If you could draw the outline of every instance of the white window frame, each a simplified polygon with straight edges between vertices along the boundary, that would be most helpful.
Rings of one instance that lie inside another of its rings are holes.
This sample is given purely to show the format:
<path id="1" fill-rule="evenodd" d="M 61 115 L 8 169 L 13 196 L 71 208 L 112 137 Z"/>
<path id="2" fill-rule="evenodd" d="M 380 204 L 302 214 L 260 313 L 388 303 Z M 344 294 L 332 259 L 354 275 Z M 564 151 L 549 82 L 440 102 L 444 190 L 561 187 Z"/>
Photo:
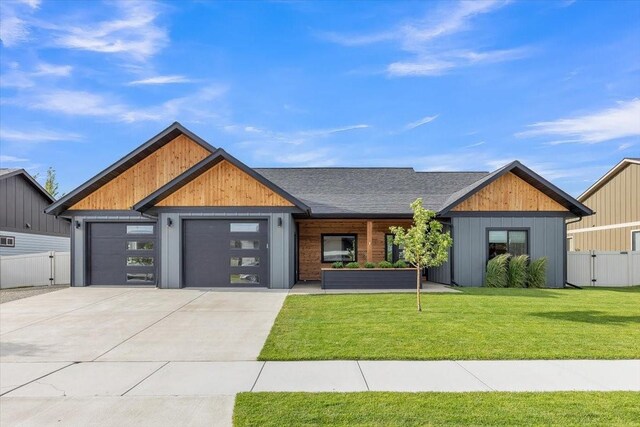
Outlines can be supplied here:
<path id="1" fill-rule="evenodd" d="M 640 229 L 630 230 L 630 251 L 632 252 L 634 251 L 633 247 L 633 243 L 634 233 L 640 233 Z M 640 248 L 636 248 L 635 252 L 636 251 L 640 251 Z"/>
<path id="2" fill-rule="evenodd" d="M 9 247 L 14 248 L 15 246 L 15 237 L 13 236 L 0 236 L 0 238 L 6 239 L 5 241 L 6 243 L 4 244 L 0 244 L 0 247 Z"/>

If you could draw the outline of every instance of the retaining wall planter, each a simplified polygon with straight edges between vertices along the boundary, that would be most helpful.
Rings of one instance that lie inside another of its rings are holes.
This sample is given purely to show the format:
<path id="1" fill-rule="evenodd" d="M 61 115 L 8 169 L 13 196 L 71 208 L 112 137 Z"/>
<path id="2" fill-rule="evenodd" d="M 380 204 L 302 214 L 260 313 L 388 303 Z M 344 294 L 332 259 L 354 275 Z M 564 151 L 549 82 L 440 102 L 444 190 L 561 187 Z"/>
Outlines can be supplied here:
<path id="1" fill-rule="evenodd" d="M 341 269 L 326 268 L 328 269 L 322 269 L 322 289 L 416 289 L 416 272 L 415 268 L 389 269 L 371 268 L 349 269 L 345 268 Z"/>

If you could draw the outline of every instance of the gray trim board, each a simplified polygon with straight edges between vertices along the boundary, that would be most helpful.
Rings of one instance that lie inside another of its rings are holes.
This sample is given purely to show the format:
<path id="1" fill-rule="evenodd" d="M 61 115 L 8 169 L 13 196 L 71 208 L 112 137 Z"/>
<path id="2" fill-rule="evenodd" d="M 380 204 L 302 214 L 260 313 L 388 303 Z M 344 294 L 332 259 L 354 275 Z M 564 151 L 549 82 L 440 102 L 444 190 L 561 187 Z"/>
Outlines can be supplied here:
<path id="1" fill-rule="evenodd" d="M 294 207 L 279 207 L 275 206 L 273 207 L 152 207 L 146 212 L 151 214 L 172 213 L 236 213 L 240 210 L 247 213 L 272 213 L 276 212 L 289 213 L 299 213 L 301 209 Z"/>
<path id="2" fill-rule="evenodd" d="M 450 211 L 445 215 L 448 217 L 563 217 L 563 218 L 576 216 L 570 212 L 556 211 Z"/>
<path id="3" fill-rule="evenodd" d="M 70 206 L 101 186 L 108 182 L 133 165 L 180 135 L 185 135 L 212 153 L 215 148 L 177 122 L 174 123 L 150 139 L 137 148 L 114 163 L 47 208 L 45 213 L 57 215 L 65 210 Z"/>
<path id="4" fill-rule="evenodd" d="M 78 216 L 82 217 L 111 216 L 130 216 L 136 218 L 143 217 L 141 213 L 136 211 L 130 210 L 67 210 L 63 212 L 58 216 L 72 218 Z"/>

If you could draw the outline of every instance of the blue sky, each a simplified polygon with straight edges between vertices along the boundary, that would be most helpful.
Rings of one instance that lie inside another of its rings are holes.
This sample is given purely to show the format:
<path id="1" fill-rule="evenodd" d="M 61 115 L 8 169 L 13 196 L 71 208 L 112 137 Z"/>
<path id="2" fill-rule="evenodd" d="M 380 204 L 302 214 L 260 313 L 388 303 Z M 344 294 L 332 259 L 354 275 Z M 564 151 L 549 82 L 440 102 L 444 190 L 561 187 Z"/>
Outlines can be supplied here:
<path id="1" fill-rule="evenodd" d="M 223 148 L 251 166 L 411 166 L 418 170 L 492 170 L 512 160 L 520 160 L 576 196 L 623 157 L 640 157 L 640 2 L 607 1 L 339 2 L 178 2 L 3 0 L 0 4 L 0 162 L 3 167 L 22 167 L 41 175 L 49 165 L 57 170 L 61 191 L 68 192 L 176 120 L 216 146 Z"/>

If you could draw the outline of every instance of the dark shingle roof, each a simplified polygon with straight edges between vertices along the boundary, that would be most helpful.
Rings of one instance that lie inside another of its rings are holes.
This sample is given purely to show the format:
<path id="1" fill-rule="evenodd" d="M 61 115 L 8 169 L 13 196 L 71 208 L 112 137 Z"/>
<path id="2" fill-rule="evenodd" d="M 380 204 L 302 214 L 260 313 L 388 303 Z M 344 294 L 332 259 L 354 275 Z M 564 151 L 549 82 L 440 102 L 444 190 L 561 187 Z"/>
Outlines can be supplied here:
<path id="1" fill-rule="evenodd" d="M 438 211 L 451 194 L 486 176 L 489 172 L 417 172 L 410 168 L 258 168 L 254 170 L 286 191 L 294 195 L 310 207 L 313 215 L 352 214 L 411 214 L 410 204 L 418 197 L 422 197 L 424 206 L 430 209 Z"/>
<path id="2" fill-rule="evenodd" d="M 6 175 L 10 174 L 14 172 L 20 171 L 22 169 L 12 168 L 0 168 L 0 177 L 4 175 Z"/>

